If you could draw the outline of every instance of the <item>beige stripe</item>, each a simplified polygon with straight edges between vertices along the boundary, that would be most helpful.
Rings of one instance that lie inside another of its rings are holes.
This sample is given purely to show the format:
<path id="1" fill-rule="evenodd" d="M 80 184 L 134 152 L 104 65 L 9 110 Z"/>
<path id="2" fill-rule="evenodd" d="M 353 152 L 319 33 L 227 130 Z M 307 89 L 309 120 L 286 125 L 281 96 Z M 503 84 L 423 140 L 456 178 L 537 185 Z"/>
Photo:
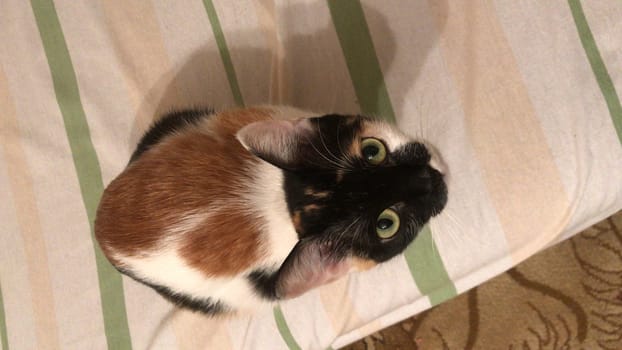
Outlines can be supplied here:
<path id="1" fill-rule="evenodd" d="M 33 185 L 32 177 L 21 142 L 17 115 L 2 67 L 0 67 L 0 105 L 2 109 L 0 116 L 1 133 L 3 136 L 1 140 L 13 200 L 15 204 L 16 216 L 23 244 L 27 265 L 27 271 L 30 284 L 32 305 L 36 311 L 34 315 L 36 337 L 40 348 L 59 348 L 58 330 L 55 315 L 55 309 L 51 284 L 46 247 L 43 238 Z"/>
<path id="2" fill-rule="evenodd" d="M 109 28 L 111 41 L 118 58 L 122 65 L 122 70 L 130 96 L 134 102 L 136 113 L 133 129 L 133 140 L 137 141 L 154 118 L 176 106 L 179 99 L 179 95 L 164 44 L 162 40 L 159 25 L 151 2 L 143 1 L 105 0 L 100 2 Z"/>
<path id="3" fill-rule="evenodd" d="M 278 104 L 282 104 L 290 99 L 289 93 L 284 75 L 285 55 L 285 50 L 280 33 L 277 27 L 277 19 L 276 6 L 274 0 L 262 0 L 254 2 L 258 18 L 258 22 L 265 37 L 265 41 L 271 50 L 270 85 L 270 94 L 269 99 L 270 103 Z"/>
<path id="4" fill-rule="evenodd" d="M 343 334 L 360 326 L 363 322 L 357 313 L 355 309 L 348 291 L 348 287 L 350 278 L 346 277 L 338 280 L 330 284 L 320 288 L 320 297 L 335 334 Z"/>
<path id="5" fill-rule="evenodd" d="M 613 147 L 618 141 L 605 100 L 586 56 L 568 3 L 544 1 L 538 2 L 522 2 L 499 2 L 495 8 L 509 44 L 513 49 L 518 67 L 524 78 L 532 103 L 546 133 L 547 140 L 555 159 L 558 169 L 562 169 L 561 179 L 569 198 L 574 199 L 573 215 L 564 233 L 557 240 L 569 237 L 599 219 L 597 214 L 608 215 L 620 207 L 616 200 L 615 185 L 610 179 L 622 177 L 622 147 Z M 622 78 L 622 70 L 612 68 L 622 66 L 622 61 L 607 62 L 607 57 L 614 58 L 617 52 L 614 47 L 619 47 L 622 34 L 622 25 L 618 25 L 619 35 L 612 35 L 616 30 L 613 25 L 616 19 L 622 18 L 622 2 L 593 2 L 581 1 L 596 39 L 600 28 L 602 42 L 596 41 L 613 80 L 617 76 Z M 530 26 L 517 26 L 516 23 L 528 23 Z M 598 16 L 590 19 L 590 13 Z"/>
<path id="6" fill-rule="evenodd" d="M 7 325 L 7 340 L 11 349 L 33 349 L 37 348 L 35 310 L 32 304 L 31 289 L 27 271 L 27 260 L 22 237 L 19 233 L 16 210 L 12 198 L 0 201 L 0 248 L 0 271 L 5 317 Z M 0 194 L 10 193 L 11 189 L 7 170 L 6 161 L 0 152 Z"/>
<path id="7" fill-rule="evenodd" d="M 491 199 L 495 206 L 515 262 L 522 260 L 543 246 L 562 230 L 569 217 L 569 204 L 556 167 L 511 51 L 499 23 L 491 3 L 485 1 L 453 2 L 446 8 L 433 1 L 428 1 L 439 23 L 446 23 L 441 33 L 441 45 L 444 57 L 461 99 L 467 126 Z"/>

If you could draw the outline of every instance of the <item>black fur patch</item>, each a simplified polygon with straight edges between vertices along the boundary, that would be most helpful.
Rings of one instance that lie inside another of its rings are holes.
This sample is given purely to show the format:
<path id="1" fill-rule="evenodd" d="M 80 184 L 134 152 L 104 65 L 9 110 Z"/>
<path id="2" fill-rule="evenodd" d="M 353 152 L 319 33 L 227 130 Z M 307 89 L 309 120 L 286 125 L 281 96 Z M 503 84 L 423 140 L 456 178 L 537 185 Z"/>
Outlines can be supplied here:
<path id="1" fill-rule="evenodd" d="M 215 301 L 210 298 L 196 298 L 183 293 L 174 292 L 170 288 L 163 286 L 151 284 L 143 281 L 143 283 L 151 287 L 168 300 L 178 306 L 183 308 L 187 308 L 192 310 L 197 311 L 210 315 L 215 315 L 227 312 L 229 309 L 225 304 L 220 301 Z"/>
<path id="2" fill-rule="evenodd" d="M 447 203 L 447 188 L 443 179 L 443 175 L 429 165 L 430 154 L 422 143 L 411 142 L 387 153 L 386 158 L 381 164 L 375 165 L 370 164 L 360 157 L 355 159 L 343 155 L 352 147 L 366 119 L 353 120 L 336 114 L 312 119 L 316 133 L 311 135 L 299 149 L 298 157 L 306 161 L 306 166 L 284 171 L 284 190 L 290 215 L 298 220 L 297 231 L 299 238 L 316 238 L 330 242 L 334 255 L 339 256 L 352 255 L 382 263 L 402 252 L 431 217 L 439 213 Z M 390 239 L 381 239 L 376 232 L 377 219 L 381 212 L 388 208 L 396 212 L 400 218 L 400 226 L 396 234 Z M 330 196 L 323 197 L 312 196 L 314 192 L 330 192 Z"/>
<path id="3" fill-rule="evenodd" d="M 250 273 L 247 278 L 257 292 L 263 297 L 270 300 L 277 300 L 276 289 L 276 284 L 278 276 L 279 271 L 269 272 L 265 270 L 261 269 L 262 270 L 255 270 Z"/>
<path id="4" fill-rule="evenodd" d="M 210 298 L 199 298 L 193 297 L 184 293 L 175 292 L 169 288 L 146 281 L 138 277 L 128 270 L 122 268 L 116 267 L 118 271 L 130 277 L 136 281 L 152 288 L 166 299 L 179 307 L 185 308 L 203 313 L 209 315 L 215 315 L 228 312 L 230 309 L 227 305 L 220 301 L 215 301 Z"/>
<path id="5" fill-rule="evenodd" d="M 130 159 L 130 163 L 136 160 L 141 155 L 148 150 L 154 145 L 160 142 L 165 137 L 190 125 L 195 125 L 202 119 L 214 114 L 214 110 L 207 108 L 203 108 L 201 109 L 190 109 L 172 112 L 166 115 L 152 125 L 150 128 L 141 139 Z"/>

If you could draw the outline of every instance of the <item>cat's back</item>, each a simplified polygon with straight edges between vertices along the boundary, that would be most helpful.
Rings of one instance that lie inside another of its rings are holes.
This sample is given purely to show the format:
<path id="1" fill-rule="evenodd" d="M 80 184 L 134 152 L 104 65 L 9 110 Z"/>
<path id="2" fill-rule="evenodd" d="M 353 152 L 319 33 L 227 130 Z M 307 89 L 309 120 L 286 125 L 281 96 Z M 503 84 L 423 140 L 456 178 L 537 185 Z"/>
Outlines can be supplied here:
<path id="1" fill-rule="evenodd" d="M 167 116 L 178 120 L 164 120 L 154 125 L 141 141 L 126 169 L 108 185 L 101 199 L 95 223 L 95 234 L 105 254 L 118 269 L 140 281 L 150 285 L 179 304 L 183 300 L 205 303 L 193 307 L 202 310 L 219 309 L 214 300 L 232 305 L 234 300 L 239 304 L 241 299 L 250 302 L 257 298 L 244 277 L 249 271 L 281 262 L 295 243 L 297 235 L 288 220 L 280 170 L 254 156 L 244 148 L 236 138 L 237 130 L 253 122 L 280 117 L 279 109 L 264 107 L 234 110 L 211 114 L 179 114 Z M 166 130 L 157 129 L 163 122 Z"/>
<path id="2" fill-rule="evenodd" d="M 104 251 L 110 251 L 111 255 L 128 254 L 144 254 L 162 244 L 163 238 L 174 239 L 176 230 L 187 231 L 196 222 L 208 215 L 213 216 L 210 221 L 224 223 L 214 215 L 219 212 L 239 209 L 247 203 L 240 203 L 241 192 L 248 191 L 252 184 L 254 168 L 259 160 L 244 149 L 235 138 L 235 133 L 246 124 L 273 117 L 267 109 L 247 109 L 204 115 L 191 121 L 183 120 L 183 124 L 163 135 L 131 161 L 127 168 L 106 188 L 101 200 L 96 223 L 96 233 Z M 245 221 L 241 214 L 235 222 Z"/>

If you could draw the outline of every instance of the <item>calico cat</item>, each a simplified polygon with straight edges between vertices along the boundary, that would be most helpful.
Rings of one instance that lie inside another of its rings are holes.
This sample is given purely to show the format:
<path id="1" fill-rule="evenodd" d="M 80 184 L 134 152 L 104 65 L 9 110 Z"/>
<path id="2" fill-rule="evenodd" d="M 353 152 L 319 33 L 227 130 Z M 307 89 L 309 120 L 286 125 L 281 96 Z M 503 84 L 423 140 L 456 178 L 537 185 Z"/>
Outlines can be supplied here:
<path id="1" fill-rule="evenodd" d="M 329 114 L 321 116 L 289 107 L 267 106 L 218 112 L 207 110 L 187 110 L 169 114 L 153 125 L 141 140 L 125 170 L 106 188 L 99 206 L 95 223 L 95 235 L 105 255 L 118 270 L 151 287 L 179 306 L 212 314 L 254 309 L 258 304 L 296 297 L 311 289 L 334 280 L 353 270 L 366 269 L 400 254 L 415 237 L 424 224 L 443 209 L 447 200 L 447 189 L 439 161 L 422 142 L 413 140 L 385 122 L 362 116 Z"/>

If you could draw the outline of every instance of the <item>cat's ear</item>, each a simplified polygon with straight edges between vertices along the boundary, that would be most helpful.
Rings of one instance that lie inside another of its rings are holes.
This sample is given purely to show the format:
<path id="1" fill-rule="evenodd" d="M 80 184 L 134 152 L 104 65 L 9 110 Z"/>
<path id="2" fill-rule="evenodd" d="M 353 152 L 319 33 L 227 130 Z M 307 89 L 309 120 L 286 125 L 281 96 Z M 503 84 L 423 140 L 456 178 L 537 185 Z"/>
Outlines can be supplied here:
<path id="1" fill-rule="evenodd" d="M 245 126 L 237 132 L 236 137 L 243 146 L 245 148 L 257 156 L 279 167 L 287 169 L 295 169 L 301 166 L 303 160 L 300 156 L 300 152 L 302 144 L 307 142 L 313 133 L 314 129 L 308 119 L 297 119 L 295 120 L 270 120 L 255 122 Z"/>
<path id="2" fill-rule="evenodd" d="M 352 266 L 352 260 L 348 257 L 337 258 L 331 252 L 331 247 L 329 244 L 315 240 L 300 240 L 290 253 L 279 270 L 276 285 L 276 296 L 280 299 L 289 299 L 300 295 L 312 289 L 335 280 L 345 275 L 349 271 Z"/>

